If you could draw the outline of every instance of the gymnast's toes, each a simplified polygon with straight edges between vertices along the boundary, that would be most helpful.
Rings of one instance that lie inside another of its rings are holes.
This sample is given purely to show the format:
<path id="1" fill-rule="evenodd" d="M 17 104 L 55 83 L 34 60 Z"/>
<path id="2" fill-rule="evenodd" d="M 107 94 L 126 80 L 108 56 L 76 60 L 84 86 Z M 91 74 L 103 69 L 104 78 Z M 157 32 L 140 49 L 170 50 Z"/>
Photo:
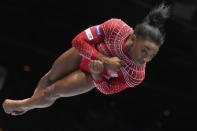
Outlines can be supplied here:
<path id="1" fill-rule="evenodd" d="M 19 109 L 17 105 L 17 101 L 13 100 L 6 99 L 3 103 L 3 106 L 2 104 L 4 111 L 8 114 L 9 114 L 16 110 L 20 110 Z"/>

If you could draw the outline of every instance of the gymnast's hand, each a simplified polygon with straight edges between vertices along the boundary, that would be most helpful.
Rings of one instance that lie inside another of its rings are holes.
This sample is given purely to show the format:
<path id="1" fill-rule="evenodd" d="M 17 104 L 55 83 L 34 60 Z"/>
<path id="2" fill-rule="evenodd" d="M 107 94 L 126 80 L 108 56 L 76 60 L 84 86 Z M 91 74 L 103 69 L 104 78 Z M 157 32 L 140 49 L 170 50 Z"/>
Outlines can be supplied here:
<path id="1" fill-rule="evenodd" d="M 123 60 L 122 60 L 117 57 L 110 57 L 112 58 L 107 58 L 104 63 L 104 65 L 106 69 L 111 71 L 118 72 L 119 71 L 121 66 L 122 66 L 123 62 Z"/>
<path id="2" fill-rule="evenodd" d="M 124 61 L 120 59 L 117 57 L 109 57 L 104 55 L 100 53 L 96 56 L 96 59 L 102 61 L 105 68 L 105 69 L 115 72 L 119 71 L 121 66 L 124 64 Z"/>
<path id="3" fill-rule="evenodd" d="M 99 74 L 103 72 L 104 68 L 103 62 L 102 62 L 99 60 L 91 60 L 89 64 L 89 68 L 91 73 L 94 74 Z"/>
<path id="4" fill-rule="evenodd" d="M 91 60 L 89 64 L 89 68 L 91 73 L 91 77 L 92 76 L 94 80 L 101 80 L 102 78 L 101 72 L 102 73 L 104 69 L 103 61 L 102 63 L 100 60 Z"/>

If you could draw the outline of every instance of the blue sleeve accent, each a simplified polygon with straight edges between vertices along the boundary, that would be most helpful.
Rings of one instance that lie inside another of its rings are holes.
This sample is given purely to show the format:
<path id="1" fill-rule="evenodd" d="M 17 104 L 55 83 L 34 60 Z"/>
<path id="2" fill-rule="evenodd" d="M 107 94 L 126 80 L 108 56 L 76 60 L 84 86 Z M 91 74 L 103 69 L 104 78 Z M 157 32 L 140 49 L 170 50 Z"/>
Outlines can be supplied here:
<path id="1" fill-rule="evenodd" d="M 101 34 L 100 29 L 100 25 L 97 25 L 96 28 L 97 35 L 100 36 Z"/>

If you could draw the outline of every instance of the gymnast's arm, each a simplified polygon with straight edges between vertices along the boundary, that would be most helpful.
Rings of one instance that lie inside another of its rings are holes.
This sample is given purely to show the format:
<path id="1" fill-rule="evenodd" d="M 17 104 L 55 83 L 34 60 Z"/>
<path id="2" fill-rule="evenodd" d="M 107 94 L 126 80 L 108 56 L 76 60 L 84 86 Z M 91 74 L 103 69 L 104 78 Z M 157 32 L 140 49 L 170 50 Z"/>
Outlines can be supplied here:
<path id="1" fill-rule="evenodd" d="M 94 83 L 94 84 L 98 90 L 102 93 L 107 95 L 112 94 L 114 94 L 124 90 L 125 89 L 129 87 L 124 80 L 124 78 L 120 77 L 112 78 L 109 80 L 105 80 L 101 73 L 102 71 L 102 62 L 97 61 L 93 60 L 95 61 L 91 61 L 89 65 L 89 68 L 91 72 L 92 79 Z"/>
<path id="2" fill-rule="evenodd" d="M 93 26 L 78 34 L 72 41 L 72 45 L 80 54 L 81 55 L 90 60 L 98 60 L 102 61 L 106 69 L 109 69 L 113 71 L 119 71 L 120 66 L 121 68 L 122 61 L 117 57 L 111 57 L 106 56 L 99 52 L 95 49 L 94 45 L 104 42 L 106 35 L 104 32 L 104 31 L 103 27 L 110 27 L 109 25 L 112 20 L 109 20 L 99 25 Z M 110 29 L 106 28 L 105 29 L 105 31 L 109 33 L 110 33 Z"/>

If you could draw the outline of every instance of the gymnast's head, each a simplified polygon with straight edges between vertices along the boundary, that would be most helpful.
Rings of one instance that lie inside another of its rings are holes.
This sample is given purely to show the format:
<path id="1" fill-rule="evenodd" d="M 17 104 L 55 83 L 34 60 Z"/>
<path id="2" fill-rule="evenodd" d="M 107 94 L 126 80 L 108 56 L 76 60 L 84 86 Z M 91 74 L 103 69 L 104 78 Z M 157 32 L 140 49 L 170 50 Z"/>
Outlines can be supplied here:
<path id="1" fill-rule="evenodd" d="M 125 47 L 129 47 L 127 49 L 125 48 L 125 50 L 129 56 L 133 59 L 136 64 L 142 64 L 147 63 L 152 60 L 152 59 L 158 53 L 159 49 L 164 42 L 165 40 L 165 34 L 163 29 L 164 23 L 169 16 L 170 12 L 170 7 L 163 3 L 161 4 L 150 11 L 149 13 L 145 18 L 142 23 L 136 25 L 134 29 L 134 32 L 131 33 L 127 39 Z"/>

